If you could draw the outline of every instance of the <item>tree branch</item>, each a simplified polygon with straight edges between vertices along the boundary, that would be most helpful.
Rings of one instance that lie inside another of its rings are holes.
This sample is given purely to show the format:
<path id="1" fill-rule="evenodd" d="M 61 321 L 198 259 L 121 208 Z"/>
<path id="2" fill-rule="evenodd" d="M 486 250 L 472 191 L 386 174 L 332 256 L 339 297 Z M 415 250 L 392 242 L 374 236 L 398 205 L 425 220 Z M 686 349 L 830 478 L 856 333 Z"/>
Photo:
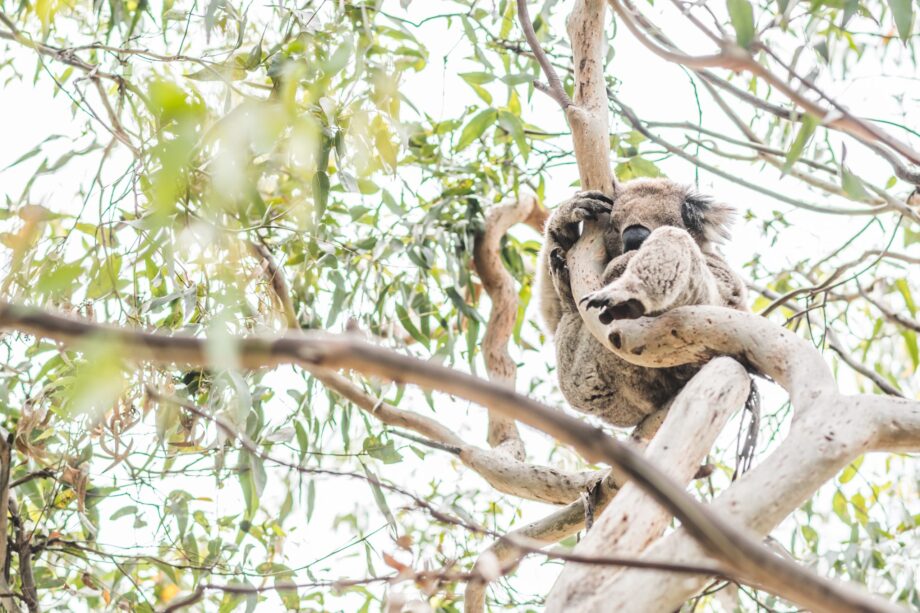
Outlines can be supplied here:
<path id="1" fill-rule="evenodd" d="M 846 612 L 875 607 L 881 610 L 900 610 L 870 596 L 812 574 L 775 555 L 748 534 L 690 497 L 681 486 L 643 459 L 636 450 L 607 436 L 603 431 L 506 388 L 437 364 L 405 356 L 346 335 L 314 333 L 237 339 L 233 345 L 240 364 L 247 369 L 294 363 L 310 368 L 346 368 L 463 397 L 539 429 L 576 448 L 590 462 L 608 462 L 624 472 L 678 518 L 686 529 L 735 574 L 761 577 L 781 595 L 805 606 Z M 758 327 L 753 322 L 771 325 L 770 335 L 762 332 L 741 352 L 746 360 L 775 373 L 780 383 L 798 383 L 804 375 L 814 377 L 821 373 L 786 372 L 778 367 L 809 363 L 808 356 L 777 355 L 778 345 L 788 350 L 785 332 L 753 315 L 717 307 L 682 307 L 658 318 L 614 322 L 621 354 L 628 354 L 633 362 L 701 361 L 714 355 L 712 344 L 734 348 L 717 352 L 737 354 L 739 347 L 729 335 L 733 332 L 741 338 L 752 331 L 738 325 L 747 317 L 750 329 Z M 77 321 L 45 313 L 38 309 L 0 303 L 0 327 L 22 330 L 70 344 L 91 340 L 108 343 L 134 360 L 183 363 L 206 366 L 209 362 L 206 340 L 183 335 L 168 336 Z M 819 382 L 807 399 L 815 403 L 833 396 L 836 403 L 841 402 L 830 378 L 830 390 Z M 637 352 L 636 337 L 626 333 L 641 331 L 648 340 Z M 793 397 L 812 391 L 793 384 Z"/>
<path id="2" fill-rule="evenodd" d="M 24 528 L 15 498 L 10 495 L 9 502 L 9 512 L 12 519 L 16 535 L 15 545 L 19 559 L 19 573 L 21 585 L 22 596 L 30 613 L 39 613 L 40 609 L 39 604 L 38 594 L 33 573 L 32 562 L 33 549 L 31 542 L 31 535 Z"/>
<path id="3" fill-rule="evenodd" d="M 681 53 L 674 44 L 637 10 L 630 0 L 609 0 L 613 9 L 642 44 L 665 60 L 687 66 L 691 70 L 700 72 L 707 68 L 716 66 L 735 71 L 744 70 L 763 79 L 802 109 L 820 119 L 823 125 L 847 134 L 868 146 L 879 143 L 895 151 L 914 164 L 920 164 L 920 153 L 886 132 L 849 113 L 847 109 L 822 92 L 808 79 L 799 75 L 781 61 L 771 49 L 762 43 L 756 43 L 757 47 L 768 53 L 804 85 L 816 92 L 831 104 L 834 109 L 826 109 L 791 87 L 787 80 L 776 75 L 759 63 L 746 51 L 730 41 L 722 41 L 720 53 L 700 59 Z M 912 171 L 902 164 L 896 164 L 894 169 L 909 177 Z M 747 96 L 746 100 L 770 111 L 756 96 Z M 780 115 L 790 118 L 788 112 L 778 108 Z M 656 44 L 649 39 L 656 39 L 661 45 Z"/>
<path id="4" fill-rule="evenodd" d="M 511 532 L 494 543 L 479 556 L 475 567 L 483 567 L 488 562 L 496 562 L 502 567 L 512 571 L 527 552 L 514 544 L 517 539 L 525 538 L 532 542 L 545 545 L 555 543 L 576 533 L 585 526 L 585 515 L 583 502 L 580 498 L 543 518 Z M 481 579 L 468 582 L 464 595 L 464 609 L 466 613 L 481 613 L 485 608 L 485 597 L 488 581 Z M 605 508 L 618 492 L 618 487 L 612 478 L 608 477 L 598 484 L 596 490 L 585 490 L 592 492 L 596 491 L 595 506 L 597 513 Z"/>
<path id="5" fill-rule="evenodd" d="M 678 483 L 685 485 L 690 481 L 731 415 L 743 406 L 750 389 L 749 377 L 743 366 L 728 358 L 717 358 L 709 363 L 687 383 L 672 403 L 661 427 L 647 448 L 645 457 L 659 467 L 667 469 L 667 474 Z M 638 556 L 648 544 L 661 536 L 672 516 L 641 488 L 628 482 L 574 551 L 589 557 L 615 552 L 619 556 Z M 547 598 L 547 608 L 579 609 L 582 601 L 593 596 L 601 585 L 616 573 L 617 569 L 589 568 L 570 564 L 565 566 Z"/>
<path id="6" fill-rule="evenodd" d="M 378 420 L 388 425 L 413 431 L 427 438 L 430 445 L 453 448 L 465 466 L 477 473 L 499 492 L 552 504 L 566 504 L 576 499 L 585 488 L 594 487 L 608 472 L 603 470 L 570 473 L 552 468 L 523 462 L 523 445 L 519 440 L 521 453 L 518 458 L 505 446 L 494 451 L 485 450 L 466 442 L 436 420 L 412 411 L 399 409 L 366 393 L 345 377 L 327 369 L 315 368 L 309 371 L 320 382 Z M 289 327 L 296 331 L 300 330 L 283 271 L 277 267 L 266 246 L 251 244 L 255 252 L 265 263 L 265 271 L 284 309 Z M 486 276 L 491 283 L 500 274 L 507 275 L 507 282 L 512 289 L 510 312 L 517 315 L 516 298 L 510 277 L 501 264 L 498 254 L 498 239 L 494 230 L 488 242 L 495 241 L 494 261 L 486 264 Z M 545 212 L 534 200 L 526 212 L 525 208 L 515 209 L 515 216 L 529 225 L 541 226 Z M 514 321 L 512 317 L 507 330 L 486 331 L 484 345 L 497 352 L 506 344 Z M 504 349 L 510 368 L 514 369 L 514 364 Z M 508 215 L 500 214 L 502 224 L 508 221 Z M 514 428 L 514 421 L 504 420 Z M 499 238 L 505 231 L 498 232 Z M 513 445 L 515 439 L 508 439 Z"/>
<path id="7" fill-rule="evenodd" d="M 528 12 L 526 0 L 517 0 L 517 10 L 518 18 L 526 39 L 546 77 L 548 85 L 535 81 L 534 86 L 548 95 L 556 101 L 565 112 L 572 103 L 555 70 L 538 41 Z"/>
<path id="8" fill-rule="evenodd" d="M 501 240 L 510 227 L 527 219 L 538 205 L 535 194 L 524 193 L 517 200 L 492 207 L 486 215 L 484 232 L 476 237 L 473 257 L 476 270 L 492 303 L 490 314 L 482 345 L 482 352 L 490 380 L 513 389 L 515 385 L 516 365 L 508 350 L 508 343 L 513 332 L 518 310 L 518 298 L 514 280 L 505 268 L 501 258 Z M 518 460 L 523 460 L 526 455 L 523 442 L 514 422 L 489 412 L 488 442 L 491 446 L 502 449 Z"/>
<path id="9" fill-rule="evenodd" d="M 0 566 L 0 604 L 6 611 L 13 612 L 20 611 L 18 604 L 11 595 L 12 591 L 8 583 L 10 554 L 9 549 L 9 518 L 10 482 L 12 455 L 12 437 L 4 428 L 0 427 Z"/>

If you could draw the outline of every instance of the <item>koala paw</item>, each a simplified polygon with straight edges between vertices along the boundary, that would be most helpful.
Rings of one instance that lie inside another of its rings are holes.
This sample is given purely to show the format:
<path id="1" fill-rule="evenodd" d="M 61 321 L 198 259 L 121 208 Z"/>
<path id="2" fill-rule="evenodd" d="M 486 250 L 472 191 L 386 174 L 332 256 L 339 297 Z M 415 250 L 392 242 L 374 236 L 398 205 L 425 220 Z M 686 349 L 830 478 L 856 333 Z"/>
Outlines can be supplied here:
<path id="1" fill-rule="evenodd" d="M 553 214 L 548 223 L 548 234 L 562 249 L 567 250 L 579 239 L 578 224 L 587 220 L 596 220 L 601 214 L 610 213 L 613 206 L 613 201 L 601 192 L 593 191 L 579 192 L 571 199 L 561 204 Z"/>
<path id="2" fill-rule="evenodd" d="M 645 316 L 648 310 L 643 299 L 635 293 L 623 288 L 613 284 L 591 293 L 582 298 L 581 303 L 586 305 L 587 309 L 595 308 L 600 309 L 599 319 L 603 324 L 607 324 L 614 320 L 629 319 L 635 319 Z"/>

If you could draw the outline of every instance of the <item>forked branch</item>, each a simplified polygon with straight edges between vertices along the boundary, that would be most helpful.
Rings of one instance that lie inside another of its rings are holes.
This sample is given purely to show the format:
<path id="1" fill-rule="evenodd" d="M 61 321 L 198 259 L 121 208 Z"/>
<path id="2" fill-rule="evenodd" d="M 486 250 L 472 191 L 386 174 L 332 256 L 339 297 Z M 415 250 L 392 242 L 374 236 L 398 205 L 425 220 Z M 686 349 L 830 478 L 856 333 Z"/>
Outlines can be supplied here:
<path id="1" fill-rule="evenodd" d="M 462 397 L 541 430 L 578 450 L 588 461 L 609 463 L 621 470 L 680 520 L 686 530 L 722 563 L 734 578 L 759 577 L 764 588 L 817 610 L 858 611 L 867 609 L 900 610 L 884 601 L 810 573 L 794 563 L 778 557 L 743 530 L 712 512 L 685 492 L 682 484 L 675 483 L 628 445 L 611 438 L 601 430 L 497 384 L 427 361 L 420 360 L 367 343 L 351 335 L 334 335 L 317 332 L 269 337 L 257 336 L 238 339 L 233 344 L 240 365 L 245 368 L 271 367 L 288 363 L 300 364 L 309 369 L 320 368 L 349 369 Z M 210 362 L 207 340 L 183 335 L 171 336 L 95 324 L 52 315 L 37 309 L 0 303 L 0 327 L 16 329 L 71 344 L 91 341 L 106 344 L 126 357 L 158 363 L 180 363 L 206 367 Z M 903 442 L 920 441 L 920 403 L 916 403 L 916 418 L 898 422 L 894 437 Z M 681 314 L 685 318 L 698 308 L 713 326 L 721 317 L 711 310 L 758 320 L 756 316 L 714 307 L 692 307 Z M 653 320 L 636 320 L 651 337 L 669 335 L 667 315 Z M 682 337 L 694 356 L 707 355 L 706 339 Z M 772 355 L 761 355 L 759 343 L 746 348 L 745 359 L 752 354 L 760 361 L 769 362 Z M 874 404 L 896 400 L 871 397 Z"/>

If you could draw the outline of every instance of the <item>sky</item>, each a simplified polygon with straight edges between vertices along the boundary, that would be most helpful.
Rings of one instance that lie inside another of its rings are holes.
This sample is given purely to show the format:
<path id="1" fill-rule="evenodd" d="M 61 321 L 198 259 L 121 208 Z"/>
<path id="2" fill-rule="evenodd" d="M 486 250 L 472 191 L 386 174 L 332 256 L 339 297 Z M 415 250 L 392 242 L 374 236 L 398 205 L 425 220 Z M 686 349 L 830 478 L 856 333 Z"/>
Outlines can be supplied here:
<path id="1" fill-rule="evenodd" d="M 795 262 L 808 254 L 829 252 L 863 225 L 863 218 L 816 216 L 701 171 L 699 187 L 743 211 L 784 211 L 793 223 L 776 248 L 766 244 L 759 225 L 740 223 L 734 228 L 734 239 L 724 248 L 729 262 L 739 270 L 750 260 L 752 245 L 774 264 Z M 47 77 L 31 82 L 36 60 L 26 51 L 11 48 L 13 63 L 27 78 L 4 82 L 10 71 L 0 70 L 0 168 L 4 168 L 52 134 L 67 136 L 47 145 L 46 151 L 62 154 L 79 138 L 82 122 L 72 120 L 71 100 L 53 90 Z M 608 71 L 623 83 L 618 94 L 645 118 L 662 122 L 697 121 L 690 80 L 681 68 L 651 55 L 623 29 L 613 40 L 615 52 Z M 443 21 L 433 19 L 415 33 L 428 47 L 431 61 L 423 73 L 408 76 L 401 88 L 416 106 L 436 118 L 457 117 L 468 104 L 482 104 L 456 74 L 482 67 L 467 60 L 465 37 L 457 22 L 449 29 Z M 330 529 L 341 510 L 352 508 L 373 531 L 385 522 L 369 501 L 369 490 L 362 482 L 344 487 L 337 481 L 317 481 L 317 508 L 311 524 L 289 534 L 285 549 L 292 567 L 315 560 L 349 542 L 353 535 L 348 525 Z M 823 79 L 826 88 L 859 115 L 896 117 L 894 96 L 920 101 L 920 80 L 897 63 L 897 52 L 882 58 L 882 69 L 868 60 L 856 66 L 846 79 Z M 56 211 L 75 213 L 82 204 L 76 196 L 77 186 L 95 173 L 95 165 L 90 161 L 73 163 L 51 179 L 37 182 L 29 198 Z M 423 462 L 407 452 L 405 462 L 383 473 L 390 479 L 418 484 L 458 477 L 457 464 L 443 454 L 430 453 Z M 438 397 L 438 414 L 467 439 L 484 441 L 485 414 L 479 407 Z M 522 566 L 512 583 L 519 588 L 540 594 L 554 579 L 558 567 L 531 556 Z M 526 108 L 525 119 L 550 131 L 566 131 L 564 119 L 556 104 L 537 92 Z M 661 4 L 643 9 L 690 51 L 706 52 L 676 14 Z M 364 551 L 359 545 L 316 565 L 314 573 L 325 567 L 342 576 L 361 576 L 365 573 Z M 0 173 L 0 198 L 16 199 L 41 156 Z M 851 147 L 848 160 L 866 176 L 884 185 L 891 173 L 880 160 L 858 147 Z M 243 504 L 237 487 L 232 486 L 203 493 L 199 507 L 212 514 Z M 547 189 L 548 205 L 570 196 L 576 173 L 574 165 L 556 169 Z M 415 0 L 405 10 L 394 0 L 384 3 L 389 12 L 417 21 L 443 9 L 442 3 Z M 814 194 L 770 169 L 759 172 L 755 180 L 814 201 Z M 707 127 L 738 135 L 706 97 L 701 98 L 701 110 Z M 695 171 L 682 160 L 666 159 L 658 163 L 672 179 L 693 183 Z M 544 435 L 523 428 L 532 457 L 545 457 L 553 444 Z M 890 236 L 875 226 L 864 235 L 852 253 L 884 246 Z M 123 545 L 151 543 L 149 528 L 135 530 L 126 522 Z M 535 520 L 551 510 L 544 504 L 522 502 L 522 522 Z M 367 540 L 379 551 L 392 551 L 391 538 L 384 527 Z M 763 382 L 766 406 L 778 406 L 782 401 L 782 392 Z M 483 485 L 476 475 L 460 469 L 459 489 Z M 177 477 L 162 485 L 172 488 L 200 488 L 200 481 Z M 519 354 L 525 365 L 520 380 L 526 380 L 543 363 Z M 266 492 L 266 499 L 282 497 L 285 484 L 274 480 Z M 732 446 L 737 421 L 724 430 L 721 446 Z M 169 492 L 137 491 L 136 496 L 152 500 Z M 280 413 L 292 410 L 290 399 L 280 399 L 277 404 Z M 291 374 L 282 369 L 273 375 L 282 386 Z M 852 376 L 841 380 L 845 390 L 856 391 Z M 346 597 L 335 601 L 348 611 L 355 601 Z M 124 153 L 114 156 L 113 167 L 125 163 Z M 737 171 L 750 173 L 751 166 L 740 162 Z M 779 531 L 789 531 L 794 525 L 791 519 Z M 625 129 L 621 122 L 613 121 L 613 130 Z M 151 432 L 138 431 L 137 436 L 152 436 Z M 566 462 L 566 453 L 553 459 Z M 531 231 L 519 229 L 521 237 Z"/>

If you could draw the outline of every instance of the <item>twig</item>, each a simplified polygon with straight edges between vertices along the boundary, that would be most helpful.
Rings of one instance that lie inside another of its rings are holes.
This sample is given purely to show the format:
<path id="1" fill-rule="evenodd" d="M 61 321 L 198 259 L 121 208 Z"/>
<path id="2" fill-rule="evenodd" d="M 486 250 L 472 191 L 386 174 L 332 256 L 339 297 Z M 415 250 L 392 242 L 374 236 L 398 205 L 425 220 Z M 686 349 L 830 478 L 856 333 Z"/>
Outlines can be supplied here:
<path id="1" fill-rule="evenodd" d="M 16 547 L 19 559 L 19 573 L 23 600 L 31 613 L 40 613 L 38 598 L 38 594 L 34 578 L 32 563 L 33 548 L 31 542 L 31 534 L 27 533 L 23 525 L 15 498 L 10 495 L 9 502 L 9 512 L 12 519 L 16 535 Z"/>
<path id="2" fill-rule="evenodd" d="M 527 41 L 547 80 L 547 85 L 535 79 L 533 86 L 545 93 L 558 103 L 564 111 L 573 104 L 565 90 L 555 70 L 538 40 L 527 8 L 527 0 L 517 0 L 517 10 L 519 21 Z"/>
<path id="3" fill-rule="evenodd" d="M 830 348 L 835 351 L 848 366 L 870 380 L 880 389 L 889 395 L 901 398 L 906 397 L 899 390 L 892 385 L 876 372 L 861 364 L 847 351 L 843 347 L 839 339 L 833 329 L 828 325 L 824 330 L 828 338 Z"/>

